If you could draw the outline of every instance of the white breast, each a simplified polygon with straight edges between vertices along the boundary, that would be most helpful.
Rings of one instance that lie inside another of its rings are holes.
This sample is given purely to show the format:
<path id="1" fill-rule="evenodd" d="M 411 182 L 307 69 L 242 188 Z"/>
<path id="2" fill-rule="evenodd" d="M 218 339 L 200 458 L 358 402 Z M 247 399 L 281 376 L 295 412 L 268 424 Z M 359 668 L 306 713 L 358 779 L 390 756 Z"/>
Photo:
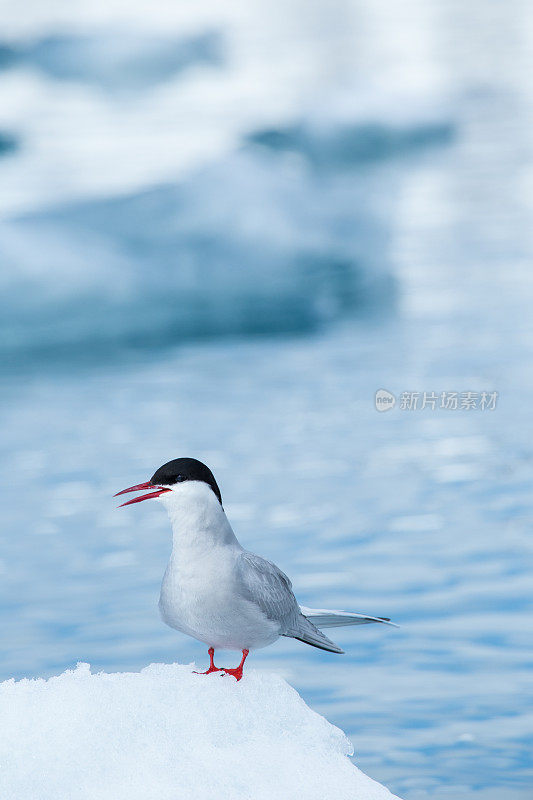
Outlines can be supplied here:
<path id="1" fill-rule="evenodd" d="M 266 617 L 256 605 L 243 598 L 238 591 L 236 564 L 242 549 L 217 498 L 208 486 L 200 482 L 186 482 L 179 485 L 177 490 L 163 494 L 160 499 L 167 508 L 173 526 L 173 549 L 162 583 L 159 605 L 162 618 L 166 624 L 218 649 L 252 649 L 267 646 L 279 637 L 279 625 Z"/>

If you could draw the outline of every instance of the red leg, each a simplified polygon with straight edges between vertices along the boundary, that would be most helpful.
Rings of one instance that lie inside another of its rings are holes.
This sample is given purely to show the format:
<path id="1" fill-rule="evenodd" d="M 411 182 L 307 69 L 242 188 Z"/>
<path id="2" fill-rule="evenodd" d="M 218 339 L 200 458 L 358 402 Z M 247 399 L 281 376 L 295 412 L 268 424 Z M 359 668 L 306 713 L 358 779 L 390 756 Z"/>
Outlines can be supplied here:
<path id="1" fill-rule="evenodd" d="M 238 682 L 243 676 L 243 671 L 244 663 L 249 653 L 249 650 L 245 649 L 242 652 L 242 658 L 240 664 L 235 668 L 225 668 L 224 672 L 235 677 Z"/>
<path id="2" fill-rule="evenodd" d="M 225 671 L 221 668 L 217 668 L 214 664 L 214 648 L 210 647 L 208 652 L 210 659 L 210 665 L 207 671 L 203 672 L 198 672 L 194 670 L 195 674 L 201 674 L 205 675 L 210 674 L 217 671 Z"/>

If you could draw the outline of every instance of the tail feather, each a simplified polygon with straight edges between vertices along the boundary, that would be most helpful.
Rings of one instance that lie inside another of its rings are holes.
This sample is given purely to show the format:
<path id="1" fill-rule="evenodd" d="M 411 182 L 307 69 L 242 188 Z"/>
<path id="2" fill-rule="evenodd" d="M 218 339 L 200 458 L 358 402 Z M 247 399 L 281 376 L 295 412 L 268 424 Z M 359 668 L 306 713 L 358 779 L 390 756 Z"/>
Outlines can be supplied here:
<path id="1" fill-rule="evenodd" d="M 381 623 L 390 625 L 394 627 L 398 627 L 395 623 L 391 622 L 389 618 L 376 617 L 350 612 L 322 609 L 314 609 L 301 606 L 301 612 L 313 625 L 321 628 L 338 627 L 352 625 L 361 625 L 373 623 Z"/>
<path id="2" fill-rule="evenodd" d="M 292 630 L 287 631 L 284 635 L 298 640 L 323 650 L 343 655 L 344 651 L 333 642 L 324 634 L 308 619 L 305 616 L 301 615 L 298 620 L 297 626 Z"/>

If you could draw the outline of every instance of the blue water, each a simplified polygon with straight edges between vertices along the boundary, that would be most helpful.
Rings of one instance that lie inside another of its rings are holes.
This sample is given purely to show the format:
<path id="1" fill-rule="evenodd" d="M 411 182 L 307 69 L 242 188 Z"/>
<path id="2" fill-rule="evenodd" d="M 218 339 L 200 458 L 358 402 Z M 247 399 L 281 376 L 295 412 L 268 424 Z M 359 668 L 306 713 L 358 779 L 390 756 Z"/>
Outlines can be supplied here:
<path id="1" fill-rule="evenodd" d="M 0 613 L 2 678 L 56 674 L 80 660 L 106 670 L 138 669 L 155 660 L 205 663 L 204 647 L 162 626 L 157 615 L 158 588 L 170 546 L 167 518 L 155 503 L 116 510 L 113 492 L 149 477 L 158 465 L 178 455 L 194 455 L 213 467 L 237 535 L 246 546 L 276 561 L 291 577 L 301 603 L 392 616 L 401 629 L 340 629 L 333 633 L 347 655 L 336 658 L 288 640 L 253 654 L 252 666 L 282 672 L 315 709 L 343 728 L 354 742 L 356 764 L 407 800 L 429 797 L 526 800 L 531 785 L 531 543 L 533 455 L 530 433 L 533 338 L 531 81 L 531 11 L 519 2 L 498 6 L 430 2 L 319 5 L 310 10 L 295 1 L 276 8 L 253 2 L 245 14 L 229 5 L 225 15 L 205 3 L 187 13 L 156 3 L 149 26 L 136 6 L 111 14 L 97 4 L 89 21 L 75 3 L 47 15 L 31 3 L 24 21 L 8 5 L 5 66 L 0 81 L 6 99 L 0 123 L 20 144 L 0 159 L 2 284 L 2 508 Z M 495 410 L 375 410 L 374 392 L 406 392 L 499 392 Z M 184 42 L 179 58 L 152 63 L 153 86 L 137 77 L 134 46 L 103 69 L 96 41 L 108 54 L 120 27 L 147 34 L 136 38 L 141 74 L 158 36 Z M 63 71 L 30 57 L 55 30 L 78 35 L 80 23 L 91 43 L 84 74 L 73 73 L 65 50 L 53 50 Z M 189 45 L 215 30 L 221 58 L 209 59 Z"/>

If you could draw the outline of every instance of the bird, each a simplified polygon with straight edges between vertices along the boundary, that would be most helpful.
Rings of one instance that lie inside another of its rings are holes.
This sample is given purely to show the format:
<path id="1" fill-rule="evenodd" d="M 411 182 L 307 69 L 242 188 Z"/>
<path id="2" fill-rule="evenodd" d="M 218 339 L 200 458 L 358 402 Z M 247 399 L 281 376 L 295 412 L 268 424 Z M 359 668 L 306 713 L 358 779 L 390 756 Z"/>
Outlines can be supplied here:
<path id="1" fill-rule="evenodd" d="M 288 577 L 273 563 L 243 548 L 237 539 L 224 510 L 220 489 L 211 470 L 198 459 L 184 457 L 171 460 L 158 468 L 149 481 L 126 488 L 115 495 L 147 490 L 151 491 L 127 501 L 121 507 L 156 498 L 166 508 L 173 530 L 173 546 L 161 587 L 159 608 L 162 619 L 167 625 L 208 645 L 209 666 L 204 675 L 220 672 L 241 680 L 246 659 L 250 651 L 271 645 L 282 636 L 292 638 L 325 651 L 342 655 L 344 651 L 324 634 L 321 628 L 378 623 L 392 625 L 390 619 L 349 612 L 310 608 L 299 605 Z M 243 656 L 237 667 L 216 667 L 214 661 L 215 650 L 240 650 Z"/>

